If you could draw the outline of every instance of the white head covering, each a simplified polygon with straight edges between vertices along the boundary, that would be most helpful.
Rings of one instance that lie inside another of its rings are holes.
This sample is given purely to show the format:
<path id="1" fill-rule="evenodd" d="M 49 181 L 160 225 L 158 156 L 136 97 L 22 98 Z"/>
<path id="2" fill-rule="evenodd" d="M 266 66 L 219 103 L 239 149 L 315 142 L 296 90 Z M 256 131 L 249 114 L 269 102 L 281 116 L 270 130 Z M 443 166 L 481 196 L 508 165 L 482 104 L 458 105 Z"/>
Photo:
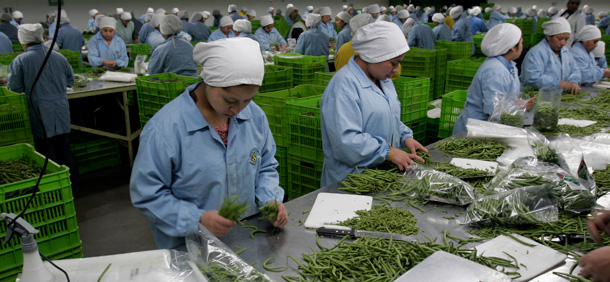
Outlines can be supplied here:
<path id="1" fill-rule="evenodd" d="M 440 24 L 445 22 L 445 16 L 444 16 L 440 13 L 435 13 L 432 18 L 432 21 L 435 22 L 439 23 Z"/>
<path id="2" fill-rule="evenodd" d="M 380 13 L 380 8 L 378 4 L 373 4 L 369 6 L 368 7 L 367 12 L 371 14 L 378 13 Z"/>
<path id="3" fill-rule="evenodd" d="M 44 30 L 41 24 L 38 23 L 34 24 L 23 24 L 19 25 L 18 30 L 18 38 L 20 43 L 23 44 L 40 43 L 44 42 L 43 36 Z"/>
<path id="4" fill-rule="evenodd" d="M 369 6 L 365 7 L 362 9 L 362 13 L 368 13 L 368 7 Z"/>
<path id="5" fill-rule="evenodd" d="M 270 12 L 274 10 L 274 7 L 269 7 L 268 10 L 268 12 Z"/>
<path id="6" fill-rule="evenodd" d="M 246 11 L 247 13 L 248 9 L 246 6 L 242 6 L 242 7 L 240 11 Z"/>
<path id="7" fill-rule="evenodd" d="M 324 7 L 320 9 L 320 16 L 328 16 L 332 15 L 332 13 L 330 7 Z"/>
<path id="8" fill-rule="evenodd" d="M 206 19 L 208 19 L 210 15 L 210 12 L 208 11 L 203 11 L 202 13 L 202 17 Z"/>
<path id="9" fill-rule="evenodd" d="M 481 8 L 479 7 L 474 7 L 473 9 L 472 7 L 471 13 L 472 15 L 477 16 L 481 13 Z"/>
<path id="10" fill-rule="evenodd" d="M 147 12 L 145 16 L 145 20 L 146 22 L 150 22 L 150 21 L 152 18 L 154 14 L 155 13 L 149 13 Z"/>
<path id="11" fill-rule="evenodd" d="M 252 25 L 250 21 L 243 19 L 239 19 L 235 21 L 233 25 L 233 30 L 237 32 L 244 32 L 251 33 L 252 29 Z"/>
<path id="12" fill-rule="evenodd" d="M 251 9 L 249 10 L 248 10 L 246 14 L 249 16 L 257 17 L 255 16 L 257 15 L 255 10 Z"/>
<path id="13" fill-rule="evenodd" d="M 352 45 L 355 52 L 358 53 L 360 58 L 366 62 L 371 63 L 378 63 L 386 61 L 401 55 L 408 51 L 409 47 L 405 38 L 401 30 L 396 24 L 389 22 L 382 21 L 369 24 L 358 29 L 352 39 Z"/>
<path id="14" fill-rule="evenodd" d="M 408 18 L 403 24 L 403 26 L 402 26 L 405 33 L 408 33 L 410 30 L 415 24 L 415 20 L 412 18 Z"/>
<path id="15" fill-rule="evenodd" d="M 381 6 L 380 9 L 381 12 L 386 11 L 387 11 L 387 8 L 385 6 Z"/>
<path id="16" fill-rule="evenodd" d="M 293 5 L 292 7 L 287 8 L 286 13 L 285 11 L 285 16 L 288 16 L 296 9 Z"/>
<path id="17" fill-rule="evenodd" d="M 390 9 L 395 9 L 395 6 L 390 5 L 388 8 L 388 9 L 392 10 Z"/>
<path id="18" fill-rule="evenodd" d="M 517 11 L 518 10 L 514 7 L 510 7 L 508 10 L 508 13 L 516 13 Z"/>
<path id="19" fill-rule="evenodd" d="M 264 74 L 264 63 L 260 51 L 260 45 L 255 41 L 249 38 L 238 37 L 234 38 L 222 39 L 206 43 L 199 43 L 194 47 L 193 54 L 193 59 L 204 67 L 203 68 L 200 75 L 205 83 L 214 87 L 231 87 L 245 84 L 261 86 Z"/>
<path id="20" fill-rule="evenodd" d="M 376 20 L 376 22 L 380 21 L 384 21 L 391 22 L 391 20 L 389 16 L 390 15 L 380 15 Z"/>
<path id="21" fill-rule="evenodd" d="M 166 13 L 166 10 L 162 8 L 160 8 L 156 10 L 155 13 L 159 13 L 164 14 Z"/>
<path id="22" fill-rule="evenodd" d="M 232 25 L 234 23 L 231 17 L 229 16 L 223 16 L 220 20 L 220 27 L 224 27 L 230 25 Z"/>
<path id="23" fill-rule="evenodd" d="M 409 14 L 410 15 L 408 11 L 403 9 L 403 10 L 398 11 L 398 13 L 397 14 L 399 19 L 404 19 L 409 18 Z"/>
<path id="24" fill-rule="evenodd" d="M 599 41 L 596 47 L 592 52 L 595 58 L 599 58 L 604 56 L 605 54 L 605 42 L 603 41 Z"/>
<path id="25" fill-rule="evenodd" d="M 602 35 L 598 27 L 597 27 L 593 25 L 585 25 L 585 26 L 581 28 L 579 32 L 575 35 L 574 41 L 578 41 L 582 42 L 596 39 L 600 39 Z"/>
<path id="26" fill-rule="evenodd" d="M 535 17 L 537 13 L 537 11 L 533 9 L 529 8 L 527 10 L 526 8 L 525 14 L 529 15 L 527 16 L 530 17 Z"/>
<path id="27" fill-rule="evenodd" d="M 22 19 L 24 17 L 22 12 L 18 11 L 14 11 L 12 15 L 14 19 Z"/>
<path id="28" fill-rule="evenodd" d="M 182 20 L 183 19 L 184 19 L 188 20 L 189 16 L 188 11 L 186 10 L 182 10 L 177 14 L 178 18 Z"/>
<path id="29" fill-rule="evenodd" d="M 311 28 L 313 27 L 317 27 L 320 25 L 321 19 L 321 15 L 312 13 L 305 15 L 305 18 L 306 26 Z"/>
<path id="30" fill-rule="evenodd" d="M 114 29 L 116 29 L 116 19 L 112 17 L 104 16 L 106 17 L 102 17 L 99 22 L 99 29 L 104 29 L 102 28 L 108 27 Z"/>
<path id="31" fill-rule="evenodd" d="M 265 15 L 260 18 L 261 26 L 265 27 L 266 26 L 274 23 L 274 21 L 270 14 L 266 14 L 268 15 Z"/>
<path id="32" fill-rule="evenodd" d="M 62 14 L 62 15 L 60 19 L 60 25 L 69 24 L 71 22 L 69 18 L 63 13 Z"/>
<path id="33" fill-rule="evenodd" d="M 547 14 L 551 14 L 555 15 L 557 14 L 559 10 L 556 6 L 553 6 L 549 8 L 547 12 L 549 13 Z"/>
<path id="34" fill-rule="evenodd" d="M 497 11 L 497 10 L 501 9 L 501 5 L 497 4 L 495 4 L 492 9 L 493 11 Z"/>
<path id="35" fill-rule="evenodd" d="M 415 12 L 415 8 L 412 4 L 408 6 L 407 9 L 410 13 Z"/>
<path id="36" fill-rule="evenodd" d="M 288 9 L 295 6 L 291 3 L 289 3 L 288 5 L 287 3 L 286 9 Z"/>
<path id="37" fill-rule="evenodd" d="M 162 18 L 165 16 L 163 13 L 155 13 L 151 19 L 149 23 L 151 27 L 155 28 L 159 26 Z"/>
<path id="38" fill-rule="evenodd" d="M 154 13 L 154 9 L 152 7 L 148 7 L 146 13 Z"/>
<path id="39" fill-rule="evenodd" d="M 484 9 L 485 13 L 491 13 L 492 11 L 492 7 L 487 7 Z"/>
<path id="40" fill-rule="evenodd" d="M 371 15 L 367 13 L 363 14 L 357 15 L 351 18 L 349 22 L 349 25 L 352 31 L 351 33 L 352 37 L 358 29 L 366 25 L 374 22 L 374 21 Z"/>
<path id="41" fill-rule="evenodd" d="M 343 11 L 342 11 L 338 13 L 336 17 L 342 20 L 344 22 L 348 24 L 351 18 L 351 17 L 347 12 Z"/>
<path id="42" fill-rule="evenodd" d="M 116 13 L 117 15 L 121 15 L 124 11 L 123 8 L 116 8 Z"/>
<path id="43" fill-rule="evenodd" d="M 566 33 L 571 33 L 571 28 L 569 23 L 565 18 L 561 17 L 557 17 L 553 19 L 542 24 L 542 27 L 546 36 L 552 36 L 557 34 Z"/>
<path id="44" fill-rule="evenodd" d="M 182 23 L 180 19 L 176 16 L 172 14 L 168 15 L 166 15 L 162 17 L 160 23 L 159 28 L 160 26 L 160 32 L 164 35 L 170 36 L 179 33 L 182 29 Z"/>
<path id="45" fill-rule="evenodd" d="M 95 9 L 92 9 L 89 11 L 89 15 L 92 17 L 99 13 L 99 11 Z"/>
<path id="46" fill-rule="evenodd" d="M 306 7 L 307 11 L 311 12 L 312 10 L 313 12 L 314 7 L 312 6 L 308 6 Z"/>
<path id="47" fill-rule="evenodd" d="M 123 20 L 131 20 L 132 18 L 131 13 L 127 12 L 123 12 L 122 14 L 121 12 L 120 19 Z"/>
<path id="48" fill-rule="evenodd" d="M 594 11 L 592 7 L 585 7 L 583 11 L 587 14 L 592 14 Z"/>
<path id="49" fill-rule="evenodd" d="M 462 6 L 459 6 L 452 8 L 450 12 L 450 16 L 453 18 L 457 18 L 461 16 L 463 12 L 463 8 Z"/>
<path id="50" fill-rule="evenodd" d="M 548 17 L 547 12 L 546 10 L 542 9 L 540 10 L 538 10 L 537 13 L 537 17 L 540 18 L 546 18 Z"/>
<path id="51" fill-rule="evenodd" d="M 180 12 L 180 10 L 176 7 L 172 9 L 172 14 L 175 14 Z"/>
<path id="52" fill-rule="evenodd" d="M 398 12 L 405 9 L 403 6 L 399 5 L 398 5 L 394 8 L 396 12 Z"/>
<path id="53" fill-rule="evenodd" d="M 203 19 L 203 15 L 202 12 L 195 12 L 191 17 L 190 22 L 194 22 L 201 21 Z"/>
<path id="54" fill-rule="evenodd" d="M 237 6 L 235 4 L 232 4 L 228 5 L 228 10 L 227 8 L 228 13 L 229 13 L 233 12 L 237 10 Z"/>
<path id="55" fill-rule="evenodd" d="M 518 43 L 522 36 L 521 30 L 516 26 L 512 24 L 508 23 L 503 23 L 495 26 L 486 33 L 482 41 L 481 46 L 481 50 L 486 56 L 491 57 L 502 55 L 506 53 Z"/>

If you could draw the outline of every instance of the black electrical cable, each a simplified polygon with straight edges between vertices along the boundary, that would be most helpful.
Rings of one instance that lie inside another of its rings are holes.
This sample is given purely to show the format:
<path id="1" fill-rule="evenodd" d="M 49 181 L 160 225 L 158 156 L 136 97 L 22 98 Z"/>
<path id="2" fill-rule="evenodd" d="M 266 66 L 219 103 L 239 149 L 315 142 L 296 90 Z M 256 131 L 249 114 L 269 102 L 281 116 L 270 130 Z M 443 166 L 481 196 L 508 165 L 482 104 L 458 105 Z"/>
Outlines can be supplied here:
<path id="1" fill-rule="evenodd" d="M 66 277 L 67 281 L 70 282 L 70 280 L 68 275 L 66 271 L 65 271 L 54 263 L 43 254 L 40 251 L 39 254 L 41 256 L 48 262 L 57 269 L 61 271 Z"/>

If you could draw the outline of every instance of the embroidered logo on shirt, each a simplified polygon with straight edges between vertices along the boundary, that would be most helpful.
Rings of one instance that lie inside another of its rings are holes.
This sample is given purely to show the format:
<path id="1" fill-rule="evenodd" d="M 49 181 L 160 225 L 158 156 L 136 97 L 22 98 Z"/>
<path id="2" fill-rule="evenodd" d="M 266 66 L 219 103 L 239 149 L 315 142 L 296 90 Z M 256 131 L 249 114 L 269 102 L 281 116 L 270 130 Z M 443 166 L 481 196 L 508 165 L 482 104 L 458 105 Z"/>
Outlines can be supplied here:
<path id="1" fill-rule="evenodd" d="M 117 54 L 115 55 L 119 55 L 119 51 L 114 52 Z"/>
<path id="2" fill-rule="evenodd" d="M 259 158 L 260 154 L 257 148 L 253 148 L 250 153 L 250 164 L 256 164 Z"/>

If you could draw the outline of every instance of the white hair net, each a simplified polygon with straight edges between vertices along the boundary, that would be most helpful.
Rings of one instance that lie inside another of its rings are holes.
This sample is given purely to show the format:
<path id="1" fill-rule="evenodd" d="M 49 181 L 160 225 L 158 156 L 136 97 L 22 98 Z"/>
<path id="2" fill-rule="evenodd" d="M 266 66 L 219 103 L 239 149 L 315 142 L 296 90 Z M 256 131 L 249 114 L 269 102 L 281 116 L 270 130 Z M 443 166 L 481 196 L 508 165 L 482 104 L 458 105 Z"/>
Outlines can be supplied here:
<path id="1" fill-rule="evenodd" d="M 156 10 L 155 13 L 159 13 L 164 14 L 166 13 L 166 10 L 162 8 L 160 8 Z"/>
<path id="2" fill-rule="evenodd" d="M 407 8 L 407 9 L 410 13 L 415 12 L 415 7 L 413 5 L 409 5 Z"/>
<path id="3" fill-rule="evenodd" d="M 350 27 L 352 31 L 351 34 L 353 36 L 359 28 L 360 28 L 366 25 L 375 22 L 370 14 L 366 13 L 367 14 L 363 14 L 357 15 L 351 18 L 349 22 Z"/>
<path id="4" fill-rule="evenodd" d="M 62 15 L 62 17 L 60 19 L 60 25 L 69 24 L 71 22 L 69 18 L 68 19 L 67 15 Z"/>
<path id="5" fill-rule="evenodd" d="M 312 10 L 313 12 L 314 7 L 312 6 L 308 6 L 306 7 L 307 11 L 311 12 Z"/>
<path id="6" fill-rule="evenodd" d="M 99 29 L 102 29 L 107 27 L 109 28 L 116 29 L 116 19 L 112 17 L 105 16 L 101 18 L 98 25 Z"/>
<path id="7" fill-rule="evenodd" d="M 154 28 L 158 27 L 161 21 L 161 20 L 165 15 L 161 13 L 155 13 L 151 19 L 150 22 L 150 26 Z"/>
<path id="8" fill-rule="evenodd" d="M 202 20 L 203 18 L 203 14 L 200 12 L 195 12 L 191 17 L 190 22 L 197 22 Z"/>
<path id="9" fill-rule="evenodd" d="M 265 15 L 260 18 L 261 26 L 263 26 L 264 27 L 274 23 L 273 18 L 272 19 L 271 15 L 267 14 L 268 15 Z"/>
<path id="10" fill-rule="evenodd" d="M 229 13 L 234 12 L 236 11 L 237 7 L 235 4 L 230 4 L 229 6 L 228 4 L 228 9 L 227 9 Z"/>
<path id="11" fill-rule="evenodd" d="M 154 14 L 155 13 L 149 13 L 147 12 L 145 16 L 145 20 L 146 22 L 150 22 Z"/>
<path id="12" fill-rule="evenodd" d="M 601 32 L 598 27 L 597 27 L 593 25 L 584 25 L 586 26 L 582 27 L 578 33 L 576 33 L 574 40 L 582 42 L 591 40 L 600 39 L 602 35 Z"/>
<path id="13" fill-rule="evenodd" d="M 159 27 L 160 27 L 160 32 L 164 35 L 170 36 L 179 33 L 182 29 L 182 23 L 180 19 L 176 16 L 172 14 L 168 15 L 166 15 L 161 19 Z"/>
<path id="14" fill-rule="evenodd" d="M 13 17 L 8 13 L 2 13 L 1 17 L 0 15 L 0 20 L 7 22 L 9 22 L 13 20 Z"/>
<path id="15" fill-rule="evenodd" d="M 291 3 L 289 3 L 288 5 L 287 3 L 286 9 L 288 9 L 295 6 Z"/>
<path id="16" fill-rule="evenodd" d="M 603 18 L 607 16 L 608 16 L 608 12 L 600 11 L 597 15 L 598 17 Z"/>
<path id="17" fill-rule="evenodd" d="M 584 12 L 584 13 L 588 14 L 592 14 L 594 11 L 592 7 L 588 7 L 583 10 Z"/>
<path id="18" fill-rule="evenodd" d="M 526 8 L 525 14 L 529 15 L 527 16 L 530 17 L 535 17 L 537 13 L 537 11 L 533 9 L 529 8 L 527 10 Z"/>
<path id="19" fill-rule="evenodd" d="M 270 12 L 274 11 L 274 7 L 269 7 L 268 10 L 268 12 Z"/>
<path id="20" fill-rule="evenodd" d="M 510 7 L 508 10 L 508 13 L 516 13 L 517 11 L 518 10 L 514 7 Z"/>
<path id="21" fill-rule="evenodd" d="M 99 11 L 95 9 L 92 9 L 89 11 L 89 15 L 92 17 L 99 13 Z"/>
<path id="22" fill-rule="evenodd" d="M 387 11 L 387 8 L 385 6 L 381 6 L 380 9 L 381 12 L 386 11 Z"/>
<path id="23" fill-rule="evenodd" d="M 127 12 L 123 12 L 120 16 L 120 19 L 123 20 L 131 20 L 132 18 L 131 13 Z"/>
<path id="24" fill-rule="evenodd" d="M 565 18 L 561 17 L 557 17 L 553 19 L 542 24 L 542 27 L 546 36 L 552 36 L 557 34 L 566 33 L 571 33 L 571 27 L 569 23 Z"/>
<path id="25" fill-rule="evenodd" d="M 252 29 L 252 25 L 250 21 L 243 19 L 239 19 L 235 21 L 233 25 L 233 30 L 237 32 L 244 32 L 251 33 Z"/>
<path id="26" fill-rule="evenodd" d="M 410 18 L 408 18 L 403 24 L 403 26 L 402 26 L 405 33 L 408 33 L 410 30 L 415 24 L 416 23 L 414 19 Z"/>
<path id="27" fill-rule="evenodd" d="M 378 4 L 373 4 L 369 6 L 368 7 L 367 12 L 372 14 L 376 13 L 380 13 L 380 8 Z"/>
<path id="28" fill-rule="evenodd" d="M 12 15 L 14 19 L 22 19 L 23 17 L 23 13 L 19 11 L 14 11 Z"/>
<path id="29" fill-rule="evenodd" d="M 397 14 L 399 19 L 404 19 L 409 18 L 409 14 L 410 15 L 408 11 L 403 9 L 403 10 L 398 11 L 398 13 Z"/>
<path id="30" fill-rule="evenodd" d="M 320 9 L 320 16 L 328 16 L 332 15 L 332 13 L 330 7 L 324 7 Z"/>
<path id="31" fill-rule="evenodd" d="M 222 39 L 207 43 L 200 43 L 195 46 L 193 52 L 193 57 L 195 61 L 203 66 L 200 76 L 203 78 L 204 83 L 214 87 L 229 87 L 241 85 L 261 85 L 264 74 L 264 63 L 260 51 L 260 45 L 255 41 L 249 38 L 238 37 L 234 38 Z"/>
<path id="32" fill-rule="evenodd" d="M 390 15 L 380 15 L 376 20 L 376 22 L 383 21 L 391 22 L 391 20 L 389 16 Z"/>
<path id="33" fill-rule="evenodd" d="M 502 8 L 501 5 L 497 4 L 495 4 L 492 9 L 494 11 L 500 10 Z"/>
<path id="34" fill-rule="evenodd" d="M 463 8 L 462 6 L 459 6 L 452 8 L 450 12 L 450 16 L 453 18 L 457 18 L 461 16 L 463 12 Z"/>
<path id="35" fill-rule="evenodd" d="M 347 12 L 343 11 L 337 14 L 337 18 L 338 18 L 344 22 L 346 23 L 350 23 L 349 22 L 351 18 L 351 17 Z"/>
<path id="36" fill-rule="evenodd" d="M 479 7 L 474 7 L 473 9 L 472 7 L 471 13 L 472 15 L 477 16 L 481 13 L 481 8 Z"/>
<path id="37" fill-rule="evenodd" d="M 44 29 L 41 24 L 37 23 L 38 24 L 23 24 L 19 25 L 18 30 L 18 38 L 20 43 L 25 45 L 35 43 L 40 43 L 44 42 L 43 37 Z"/>
<path id="38" fill-rule="evenodd" d="M 233 21 L 231 17 L 227 16 L 223 16 L 220 20 L 220 27 L 223 27 L 234 24 L 233 23 Z"/>
<path id="39" fill-rule="evenodd" d="M 175 14 L 180 12 L 180 10 L 176 7 L 172 9 L 172 14 Z"/>
<path id="40" fill-rule="evenodd" d="M 256 17 L 257 15 L 255 10 L 251 9 L 249 10 L 248 10 L 246 14 L 249 16 L 251 16 Z"/>
<path id="41" fill-rule="evenodd" d="M 241 9 L 241 11 L 246 11 L 247 13 L 248 9 L 246 6 L 245 7 L 244 5 Z"/>
<path id="42" fill-rule="evenodd" d="M 369 6 L 365 7 L 362 9 L 362 13 L 368 13 L 368 7 Z"/>
<path id="43" fill-rule="evenodd" d="M 122 8 L 116 8 L 116 14 L 119 15 L 123 13 L 124 11 L 124 9 Z"/>
<path id="44" fill-rule="evenodd" d="M 148 7 L 146 13 L 154 13 L 154 9 L 152 7 Z"/>
<path id="45" fill-rule="evenodd" d="M 286 12 L 285 13 L 286 16 L 289 16 L 294 10 L 298 10 L 296 8 L 292 6 L 292 7 L 287 8 Z"/>
<path id="46" fill-rule="evenodd" d="M 522 37 L 522 33 L 520 29 L 516 26 L 512 24 L 508 23 L 503 23 L 495 26 L 486 33 L 482 41 L 481 46 L 481 50 L 486 56 L 491 57 L 502 55 L 506 53 L 518 43 Z"/>
<path id="47" fill-rule="evenodd" d="M 208 19 L 210 15 L 210 12 L 208 11 L 203 11 L 202 14 L 203 18 Z"/>
<path id="48" fill-rule="evenodd" d="M 592 52 L 595 58 L 599 58 L 604 56 L 605 54 L 605 42 L 603 41 L 599 41 L 596 47 Z"/>
<path id="49" fill-rule="evenodd" d="M 553 6 L 551 7 L 547 10 L 548 14 L 553 14 L 553 15 L 557 14 L 559 10 L 556 6 Z"/>
<path id="50" fill-rule="evenodd" d="M 321 15 L 312 13 L 305 15 L 305 20 L 306 26 L 311 28 L 313 27 L 317 27 L 320 25 L 321 19 Z"/>
<path id="51" fill-rule="evenodd" d="M 539 18 L 547 18 L 548 16 L 547 11 L 543 9 L 539 10 L 538 9 L 537 16 Z"/>
<path id="52" fill-rule="evenodd" d="M 372 23 L 359 28 L 352 39 L 352 45 L 355 52 L 358 53 L 360 58 L 366 62 L 371 63 L 380 63 L 392 59 L 401 55 L 408 51 L 409 47 L 405 38 L 401 30 L 396 24 L 389 22 L 382 21 Z"/>
<path id="53" fill-rule="evenodd" d="M 188 11 L 186 10 L 181 10 L 178 14 L 179 19 L 184 19 L 188 20 L 189 16 Z"/>
<path id="54" fill-rule="evenodd" d="M 445 22 L 445 16 L 444 16 L 440 13 L 435 13 L 432 18 L 432 21 L 441 24 Z"/>

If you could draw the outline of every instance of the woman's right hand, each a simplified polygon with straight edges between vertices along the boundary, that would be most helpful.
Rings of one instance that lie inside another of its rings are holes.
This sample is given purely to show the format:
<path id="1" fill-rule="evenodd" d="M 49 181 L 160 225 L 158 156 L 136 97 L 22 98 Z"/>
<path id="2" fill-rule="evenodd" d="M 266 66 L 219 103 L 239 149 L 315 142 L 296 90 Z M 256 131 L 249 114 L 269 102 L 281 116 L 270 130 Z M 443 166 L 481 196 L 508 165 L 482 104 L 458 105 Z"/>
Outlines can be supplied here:
<path id="1" fill-rule="evenodd" d="M 526 107 L 526 111 L 530 111 L 535 105 L 536 103 L 537 97 L 532 97 L 534 98 L 530 98 L 527 102 Z"/>
<path id="2" fill-rule="evenodd" d="M 219 215 L 217 210 L 214 210 L 203 213 L 200 219 L 200 223 L 216 236 L 223 236 L 227 234 L 230 230 L 236 223 L 236 222 L 230 220 Z"/>
<path id="3" fill-rule="evenodd" d="M 107 67 L 112 68 L 116 66 L 116 61 L 102 60 L 103 65 Z"/>
<path id="4" fill-rule="evenodd" d="M 563 89 L 570 92 L 570 94 L 574 95 L 579 93 L 581 90 L 580 86 L 577 83 L 565 81 L 561 81 L 559 86 Z"/>
<path id="5" fill-rule="evenodd" d="M 600 230 L 610 235 L 610 211 L 602 210 L 603 211 L 598 211 L 594 213 L 594 217 L 587 222 L 588 228 L 591 235 L 596 242 L 600 244 L 602 243 L 602 239 L 600 234 Z"/>
<path id="6" fill-rule="evenodd" d="M 414 163 L 414 160 L 417 160 L 423 163 L 425 161 L 415 153 L 413 154 L 406 153 L 405 151 L 393 147 L 389 150 L 391 150 L 392 157 L 390 161 L 397 165 L 400 171 L 402 171 L 406 170 L 409 166 L 410 165 Z"/>

